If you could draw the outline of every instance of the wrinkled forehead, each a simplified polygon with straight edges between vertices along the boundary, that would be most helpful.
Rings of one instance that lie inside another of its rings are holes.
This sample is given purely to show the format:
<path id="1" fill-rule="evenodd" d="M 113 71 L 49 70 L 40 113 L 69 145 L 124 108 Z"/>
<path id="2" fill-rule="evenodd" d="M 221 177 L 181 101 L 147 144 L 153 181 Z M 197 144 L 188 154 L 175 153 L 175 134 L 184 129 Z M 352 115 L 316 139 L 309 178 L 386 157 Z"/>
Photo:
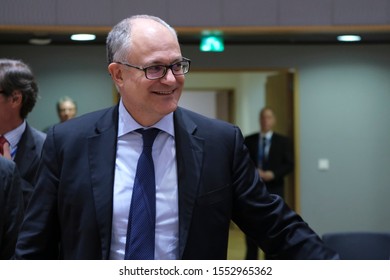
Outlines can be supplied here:
<path id="1" fill-rule="evenodd" d="M 156 44 L 160 43 L 161 44 L 167 41 L 171 41 L 177 43 L 178 43 L 176 34 L 172 30 L 160 23 L 150 19 L 136 19 L 133 24 L 131 32 L 132 41 L 135 43 L 139 42 L 144 44 L 146 43 L 150 44 L 151 43 L 156 42 Z"/>
<path id="2" fill-rule="evenodd" d="M 131 38 L 131 45 L 129 54 L 132 59 L 130 60 L 139 63 L 147 62 L 144 60 L 153 61 L 159 61 L 163 58 L 165 58 L 169 61 L 178 59 L 181 55 L 180 46 L 176 35 L 172 30 L 160 23 L 149 19 L 137 19 L 137 20 L 132 29 Z"/>

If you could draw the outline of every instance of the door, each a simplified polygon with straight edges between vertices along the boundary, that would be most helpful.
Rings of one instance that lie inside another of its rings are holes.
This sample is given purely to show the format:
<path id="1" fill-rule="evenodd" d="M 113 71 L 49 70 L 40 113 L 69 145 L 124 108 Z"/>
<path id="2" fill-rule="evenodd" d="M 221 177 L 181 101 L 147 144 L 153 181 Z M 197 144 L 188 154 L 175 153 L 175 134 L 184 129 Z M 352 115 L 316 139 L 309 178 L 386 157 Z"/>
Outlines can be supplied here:
<path id="1" fill-rule="evenodd" d="M 266 84 L 265 105 L 273 109 L 276 116 L 276 123 L 274 129 L 274 131 L 286 136 L 290 138 L 295 148 L 294 139 L 294 74 L 286 71 L 287 72 L 279 72 L 276 74 L 268 76 Z M 297 158 L 295 157 L 294 171 L 289 175 L 285 177 L 285 200 L 292 209 L 297 210 L 298 207 L 296 198 L 298 197 L 295 182 L 295 176 L 297 168 Z"/>

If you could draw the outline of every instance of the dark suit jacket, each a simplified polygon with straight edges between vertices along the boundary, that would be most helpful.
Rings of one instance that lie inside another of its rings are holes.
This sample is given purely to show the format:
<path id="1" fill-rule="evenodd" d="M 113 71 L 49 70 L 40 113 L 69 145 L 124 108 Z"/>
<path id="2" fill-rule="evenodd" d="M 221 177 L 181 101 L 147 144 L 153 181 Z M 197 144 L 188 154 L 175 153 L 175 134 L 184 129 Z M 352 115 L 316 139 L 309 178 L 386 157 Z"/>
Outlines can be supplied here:
<path id="1" fill-rule="evenodd" d="M 277 133 L 273 132 L 266 168 L 263 170 L 271 170 L 274 174 L 275 178 L 271 181 L 265 183 L 270 192 L 281 196 L 282 198 L 284 195 L 284 177 L 292 171 L 294 166 L 293 152 L 292 147 L 290 140 L 286 137 Z M 257 133 L 245 137 L 244 143 L 248 148 L 252 161 L 257 165 L 258 154 L 259 148 L 259 134 Z"/>
<path id="2" fill-rule="evenodd" d="M 20 175 L 22 178 L 22 187 L 25 207 L 26 207 L 32 193 L 34 186 L 34 181 L 35 177 L 38 167 L 39 161 L 41 154 L 43 145 L 46 135 L 27 124 L 24 132 L 18 144 L 18 149 L 15 156 L 14 160 L 18 168 Z"/>
<path id="3" fill-rule="evenodd" d="M 10 259 L 14 254 L 16 242 L 19 230 L 23 217 L 23 196 L 22 194 L 20 177 L 17 170 L 15 163 L 0 156 L 0 259 Z"/>
<path id="4" fill-rule="evenodd" d="M 293 212 L 277 196 L 270 196 L 258 176 L 243 142 L 243 138 L 238 128 L 223 122 L 209 119 L 186 110 L 178 108 L 174 114 L 174 121 L 178 171 L 179 205 L 179 259 L 226 259 L 229 227 L 231 219 L 245 232 L 254 238 L 267 253 L 277 254 L 282 258 L 311 259 L 335 257 L 334 253 L 326 249 L 318 236 Z M 51 259 L 59 257 L 66 259 L 105 259 L 109 257 L 111 239 L 113 188 L 117 138 L 118 106 L 88 114 L 55 126 L 50 129 L 45 143 L 36 187 L 31 199 L 17 244 L 16 257 L 23 259 Z M 57 245 L 60 241 L 60 253 Z"/>

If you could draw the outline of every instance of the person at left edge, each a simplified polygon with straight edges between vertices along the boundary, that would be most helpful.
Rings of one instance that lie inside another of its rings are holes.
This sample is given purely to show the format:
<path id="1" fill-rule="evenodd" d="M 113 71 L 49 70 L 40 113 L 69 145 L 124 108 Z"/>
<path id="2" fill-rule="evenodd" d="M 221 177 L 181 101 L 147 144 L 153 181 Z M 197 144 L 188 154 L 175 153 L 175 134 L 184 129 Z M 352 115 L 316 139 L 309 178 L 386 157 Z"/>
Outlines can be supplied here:
<path id="1" fill-rule="evenodd" d="M 15 164 L 14 162 L 1 156 L 0 157 L 0 260 L 10 259 L 14 256 L 16 242 L 23 216 L 23 199 L 21 187 L 21 179 Z"/>
<path id="2" fill-rule="evenodd" d="M 15 162 L 22 179 L 22 186 L 24 205 L 27 205 L 34 187 L 34 182 L 42 149 L 46 134 L 30 126 L 26 120 L 27 116 L 33 109 L 36 103 L 38 96 L 38 87 L 33 74 L 29 66 L 20 60 L 0 58 L 0 136 L 4 136 L 7 140 L 4 150 L 3 156 Z"/>

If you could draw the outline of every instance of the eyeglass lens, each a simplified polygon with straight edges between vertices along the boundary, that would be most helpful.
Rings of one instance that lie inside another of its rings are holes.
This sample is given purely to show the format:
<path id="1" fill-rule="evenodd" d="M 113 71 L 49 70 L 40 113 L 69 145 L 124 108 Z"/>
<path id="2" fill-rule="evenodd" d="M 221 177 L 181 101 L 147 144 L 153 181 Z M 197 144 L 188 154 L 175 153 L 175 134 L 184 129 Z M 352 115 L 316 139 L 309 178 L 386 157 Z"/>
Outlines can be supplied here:
<path id="1" fill-rule="evenodd" d="M 181 61 L 169 66 L 160 65 L 156 65 L 148 67 L 145 68 L 145 71 L 147 78 L 152 79 L 157 79 L 163 77 L 166 73 L 168 69 L 169 68 L 170 68 L 173 74 L 176 75 L 183 75 L 187 73 L 189 69 L 189 62 L 187 61 Z"/>

